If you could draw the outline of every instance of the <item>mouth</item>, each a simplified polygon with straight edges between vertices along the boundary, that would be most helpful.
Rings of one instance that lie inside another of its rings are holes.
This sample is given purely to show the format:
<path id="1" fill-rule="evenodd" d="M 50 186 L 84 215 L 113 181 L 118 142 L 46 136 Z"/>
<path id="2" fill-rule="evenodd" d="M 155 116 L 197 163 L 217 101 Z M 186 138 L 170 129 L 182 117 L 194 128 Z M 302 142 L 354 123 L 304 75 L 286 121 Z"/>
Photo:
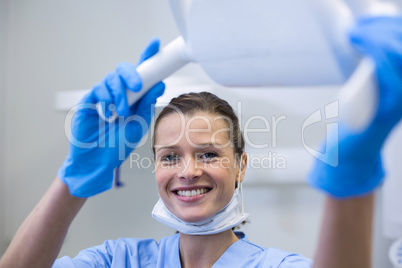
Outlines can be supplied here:
<path id="1" fill-rule="evenodd" d="M 184 197 L 191 197 L 205 194 L 212 190 L 212 188 L 206 187 L 201 187 L 203 188 L 191 189 L 181 189 L 173 190 L 173 194 L 174 192 L 177 196 Z"/>

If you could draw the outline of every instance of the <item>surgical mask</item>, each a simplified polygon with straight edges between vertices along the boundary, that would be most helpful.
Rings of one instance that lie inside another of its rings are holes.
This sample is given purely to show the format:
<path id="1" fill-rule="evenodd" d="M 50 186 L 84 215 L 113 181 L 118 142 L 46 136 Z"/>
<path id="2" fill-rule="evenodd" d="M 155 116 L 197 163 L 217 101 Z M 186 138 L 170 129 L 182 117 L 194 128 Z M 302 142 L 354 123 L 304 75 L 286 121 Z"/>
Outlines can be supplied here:
<path id="1" fill-rule="evenodd" d="M 245 220 L 250 214 L 244 213 L 243 200 L 243 191 L 242 184 L 240 181 L 242 158 L 241 156 L 240 163 L 240 167 L 238 179 L 238 187 L 236 188 L 233 196 L 229 203 L 216 214 L 210 218 L 203 221 L 193 223 L 187 222 L 181 220 L 168 210 L 161 198 L 160 197 L 152 212 L 153 218 L 162 223 L 184 234 L 195 235 L 210 235 L 222 232 L 232 228 L 236 226 Z"/>

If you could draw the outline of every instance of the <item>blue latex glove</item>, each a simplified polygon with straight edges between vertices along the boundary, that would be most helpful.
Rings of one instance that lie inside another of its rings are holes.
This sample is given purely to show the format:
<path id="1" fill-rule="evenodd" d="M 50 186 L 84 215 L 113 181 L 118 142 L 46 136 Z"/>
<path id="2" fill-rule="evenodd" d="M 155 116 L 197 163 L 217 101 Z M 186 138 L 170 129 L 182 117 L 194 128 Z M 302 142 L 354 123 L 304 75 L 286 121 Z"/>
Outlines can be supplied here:
<path id="1" fill-rule="evenodd" d="M 351 130 L 344 122 L 339 122 L 338 142 L 334 133 L 330 134 L 330 140 L 326 147 L 328 151 L 326 161 L 317 160 L 308 180 L 311 185 L 324 191 L 337 198 L 345 198 L 364 195 L 372 192 L 383 181 L 384 173 L 381 161 L 380 151 L 387 137 L 393 128 L 399 121 L 402 115 L 402 17 L 384 17 L 370 18 L 366 17 L 359 20 L 356 26 L 350 33 L 351 42 L 360 52 L 375 60 L 379 93 L 379 101 L 377 111 L 370 125 L 364 130 L 358 132 Z M 334 167 L 328 164 L 331 157 L 335 157 L 336 146 L 338 146 L 338 165 Z"/>
<path id="2" fill-rule="evenodd" d="M 125 160 L 147 132 L 151 121 L 153 105 L 158 97 L 163 94 L 165 85 L 161 82 L 156 85 L 131 107 L 128 106 L 126 95 L 126 88 L 135 91 L 139 91 L 143 85 L 134 65 L 127 63 L 120 63 L 114 72 L 109 73 L 103 81 L 95 86 L 81 101 L 73 118 L 71 133 L 75 140 L 70 138 L 70 150 L 57 175 L 68 187 L 72 195 L 79 197 L 89 197 L 112 188 L 113 181 L 113 171 Z M 158 39 L 153 39 L 141 55 L 139 64 L 158 52 L 160 43 Z M 97 103 L 101 104 L 103 114 L 107 117 L 113 115 L 109 108 L 114 106 L 119 116 L 115 121 L 111 122 L 100 117 L 95 107 Z"/>

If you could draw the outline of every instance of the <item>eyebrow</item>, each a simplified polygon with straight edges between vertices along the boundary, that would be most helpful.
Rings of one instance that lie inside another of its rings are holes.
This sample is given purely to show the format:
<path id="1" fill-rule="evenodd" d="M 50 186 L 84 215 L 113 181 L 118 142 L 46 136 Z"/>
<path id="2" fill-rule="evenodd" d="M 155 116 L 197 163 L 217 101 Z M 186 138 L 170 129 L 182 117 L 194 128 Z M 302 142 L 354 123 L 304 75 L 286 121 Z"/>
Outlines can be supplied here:
<path id="1" fill-rule="evenodd" d="M 154 148 L 155 148 L 155 152 L 158 152 L 159 150 L 168 149 L 174 150 L 180 147 L 176 145 L 169 146 L 159 145 L 155 145 Z"/>
<path id="2" fill-rule="evenodd" d="M 207 143 L 196 144 L 198 145 L 206 147 L 215 146 L 222 146 L 228 143 L 225 143 L 221 144 L 216 142 L 214 143 L 209 142 Z"/>
<path id="3" fill-rule="evenodd" d="M 218 143 L 214 143 L 208 142 L 207 143 L 203 143 L 197 144 L 195 145 L 200 148 L 217 147 L 215 146 L 220 147 L 226 145 L 227 143 L 222 144 Z M 159 145 L 155 145 L 155 152 L 157 152 L 161 150 L 167 149 L 174 150 L 179 148 L 179 146 L 175 145 L 169 146 Z"/>

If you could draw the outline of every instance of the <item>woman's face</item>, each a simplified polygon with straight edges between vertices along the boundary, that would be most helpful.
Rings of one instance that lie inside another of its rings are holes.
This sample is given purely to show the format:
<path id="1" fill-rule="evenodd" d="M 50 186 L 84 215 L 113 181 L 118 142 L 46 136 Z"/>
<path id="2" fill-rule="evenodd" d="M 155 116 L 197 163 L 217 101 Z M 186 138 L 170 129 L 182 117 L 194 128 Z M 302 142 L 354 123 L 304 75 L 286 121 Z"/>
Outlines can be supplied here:
<path id="1" fill-rule="evenodd" d="M 206 113 L 199 113 L 189 116 L 174 113 L 167 116 L 160 121 L 155 134 L 155 152 L 156 180 L 159 194 L 168 209 L 181 220 L 188 222 L 198 222 L 212 217 L 230 201 L 234 193 L 236 180 L 239 173 L 239 166 L 235 161 L 234 148 L 229 138 L 231 134 L 228 121 L 217 115 Z M 242 169 L 241 180 L 243 179 L 244 169 Z"/>

